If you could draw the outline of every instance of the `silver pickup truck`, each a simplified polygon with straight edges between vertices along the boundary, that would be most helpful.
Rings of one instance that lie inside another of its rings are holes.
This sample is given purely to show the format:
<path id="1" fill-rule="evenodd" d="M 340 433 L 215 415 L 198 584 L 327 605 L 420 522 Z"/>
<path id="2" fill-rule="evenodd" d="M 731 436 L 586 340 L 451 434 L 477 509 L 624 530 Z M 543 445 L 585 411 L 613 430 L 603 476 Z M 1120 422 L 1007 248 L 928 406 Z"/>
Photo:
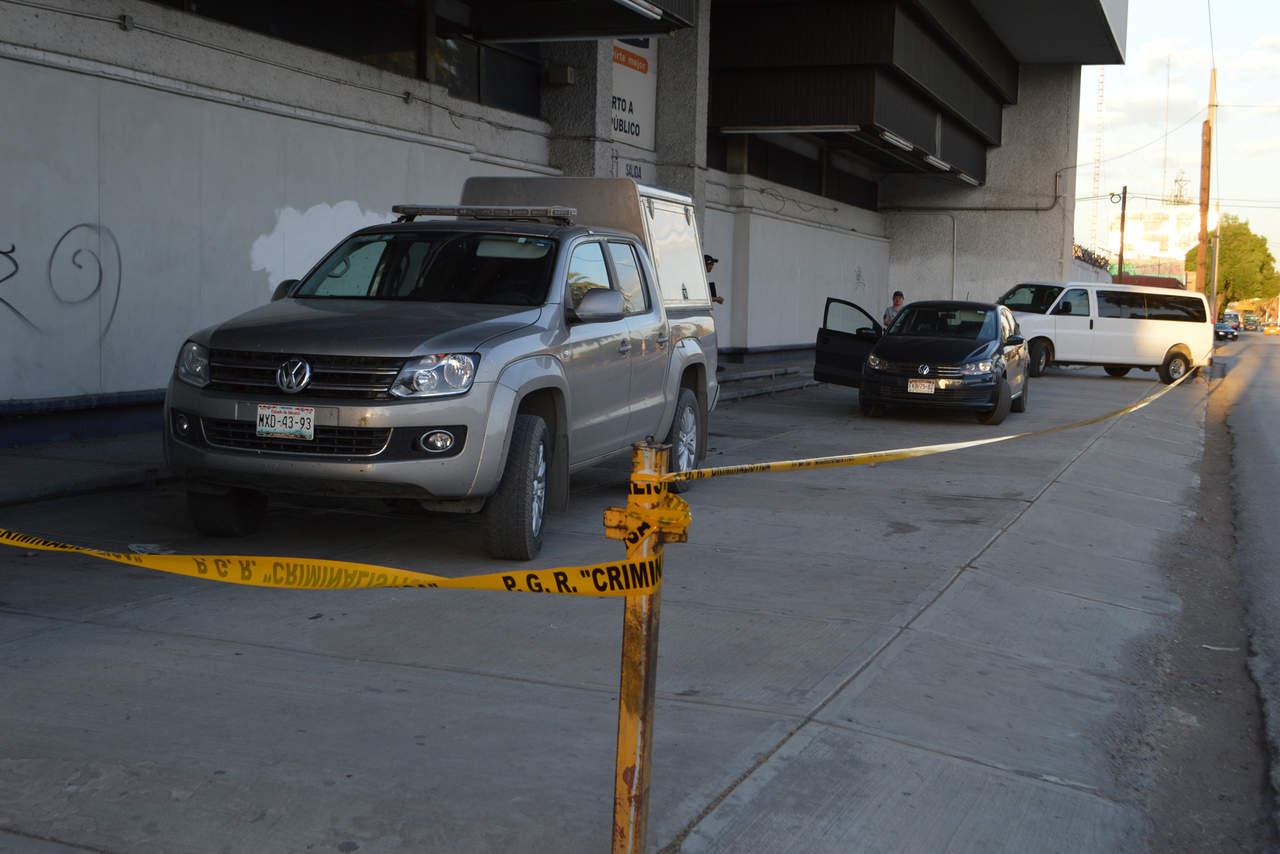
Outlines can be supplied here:
<path id="1" fill-rule="evenodd" d="M 217 536 L 243 535 L 259 527 L 270 494 L 415 499 L 430 511 L 484 513 L 487 548 L 495 558 L 531 559 L 541 548 L 545 512 L 566 506 L 570 473 L 650 438 L 671 444 L 673 469 L 691 469 L 705 453 L 708 415 L 717 402 L 716 337 L 691 199 L 641 186 L 627 179 L 493 179 L 470 179 L 457 207 L 397 206 L 398 222 L 357 230 L 300 279 L 280 283 L 271 303 L 192 335 L 181 347 L 165 401 L 165 454 L 170 469 L 185 481 L 191 518 L 198 531 Z"/>

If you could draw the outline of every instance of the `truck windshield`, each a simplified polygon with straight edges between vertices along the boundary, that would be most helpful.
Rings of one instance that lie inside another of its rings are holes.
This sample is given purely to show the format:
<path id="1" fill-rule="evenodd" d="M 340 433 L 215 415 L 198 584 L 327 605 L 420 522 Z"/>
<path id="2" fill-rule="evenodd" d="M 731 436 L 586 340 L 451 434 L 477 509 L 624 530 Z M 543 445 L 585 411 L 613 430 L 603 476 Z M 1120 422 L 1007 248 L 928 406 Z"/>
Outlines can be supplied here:
<path id="1" fill-rule="evenodd" d="M 1020 284 L 1011 289 L 999 299 L 998 303 L 1003 304 L 1011 310 L 1039 314 L 1045 314 L 1063 289 L 1061 286 L 1042 284 Z"/>
<path id="2" fill-rule="evenodd" d="M 354 235 L 337 248 L 299 286 L 293 296 L 303 298 L 371 299 L 532 306 L 545 302 L 555 257 L 555 241 L 546 238 L 498 233 L 418 233 L 392 232 Z"/>

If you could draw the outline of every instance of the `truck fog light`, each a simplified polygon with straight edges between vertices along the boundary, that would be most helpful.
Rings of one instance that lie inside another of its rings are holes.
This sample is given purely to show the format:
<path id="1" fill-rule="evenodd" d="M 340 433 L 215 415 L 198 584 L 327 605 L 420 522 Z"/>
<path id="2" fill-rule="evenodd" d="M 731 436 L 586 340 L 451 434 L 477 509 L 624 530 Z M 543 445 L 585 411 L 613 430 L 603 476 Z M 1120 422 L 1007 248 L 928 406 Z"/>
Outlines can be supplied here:
<path id="1" fill-rule="evenodd" d="M 191 422 L 184 413 L 178 412 L 174 416 L 174 421 L 175 429 L 178 435 L 184 437 L 189 436 L 191 429 Z"/>
<path id="2" fill-rule="evenodd" d="M 455 440 L 453 435 L 447 431 L 441 430 L 436 430 L 425 434 L 420 438 L 419 443 L 422 449 L 430 453 L 440 453 L 449 450 L 453 445 Z"/>

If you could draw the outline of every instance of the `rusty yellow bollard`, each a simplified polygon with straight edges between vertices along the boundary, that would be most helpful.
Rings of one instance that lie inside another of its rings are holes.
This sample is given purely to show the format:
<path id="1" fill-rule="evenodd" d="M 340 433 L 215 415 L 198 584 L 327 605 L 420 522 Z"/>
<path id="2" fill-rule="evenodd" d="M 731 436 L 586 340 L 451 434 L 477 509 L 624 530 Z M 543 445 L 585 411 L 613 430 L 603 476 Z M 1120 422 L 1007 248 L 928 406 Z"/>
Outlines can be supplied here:
<path id="1" fill-rule="evenodd" d="M 646 843 L 661 589 L 659 585 L 653 592 L 626 596 L 622 648 L 612 844 L 613 854 L 644 854 Z M 625 541 L 628 562 L 654 559 L 657 576 L 661 580 L 663 542 L 685 541 L 689 515 L 687 503 L 668 491 L 661 479 L 668 466 L 669 446 L 640 443 L 633 446 L 633 466 L 627 508 L 606 508 L 604 515 L 607 536 Z"/>

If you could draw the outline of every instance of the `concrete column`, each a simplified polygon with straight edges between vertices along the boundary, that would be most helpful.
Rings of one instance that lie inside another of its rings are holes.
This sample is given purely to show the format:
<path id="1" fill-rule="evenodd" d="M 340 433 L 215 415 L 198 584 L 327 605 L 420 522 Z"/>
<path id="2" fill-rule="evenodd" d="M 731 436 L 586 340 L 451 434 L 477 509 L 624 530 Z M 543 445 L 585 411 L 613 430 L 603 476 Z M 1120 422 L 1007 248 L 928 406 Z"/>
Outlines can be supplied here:
<path id="1" fill-rule="evenodd" d="M 697 201 L 697 217 L 700 225 L 704 224 L 709 70 L 710 1 L 699 2 L 698 18 L 695 27 L 678 31 L 674 36 L 659 41 L 657 116 L 656 134 L 657 180 L 659 186 L 688 194 Z"/>
<path id="2" fill-rule="evenodd" d="M 543 57 L 552 65 L 564 65 L 573 69 L 574 81 L 571 85 L 552 85 L 544 82 L 541 93 L 542 116 L 551 126 L 550 155 L 551 165 L 560 168 L 568 176 L 607 176 L 612 174 L 613 143 L 610 137 L 610 102 L 612 86 L 612 43 L 608 40 L 548 43 L 543 49 Z"/>
<path id="3" fill-rule="evenodd" d="M 954 268 L 954 297 L 992 301 L 1018 281 L 1039 280 L 1061 281 L 1071 279 L 1080 87 L 1080 66 L 1030 65 L 1022 67 L 1018 104 L 1004 108 L 1002 145 L 989 153 L 987 182 L 977 189 L 945 182 L 936 176 L 890 175 L 881 184 L 880 204 L 892 246 L 888 290 L 902 289 L 909 299 L 953 297 L 952 272 Z M 894 209 L 929 209 L 954 215 L 956 227 L 943 215 L 924 216 L 908 210 L 894 213 Z"/>

